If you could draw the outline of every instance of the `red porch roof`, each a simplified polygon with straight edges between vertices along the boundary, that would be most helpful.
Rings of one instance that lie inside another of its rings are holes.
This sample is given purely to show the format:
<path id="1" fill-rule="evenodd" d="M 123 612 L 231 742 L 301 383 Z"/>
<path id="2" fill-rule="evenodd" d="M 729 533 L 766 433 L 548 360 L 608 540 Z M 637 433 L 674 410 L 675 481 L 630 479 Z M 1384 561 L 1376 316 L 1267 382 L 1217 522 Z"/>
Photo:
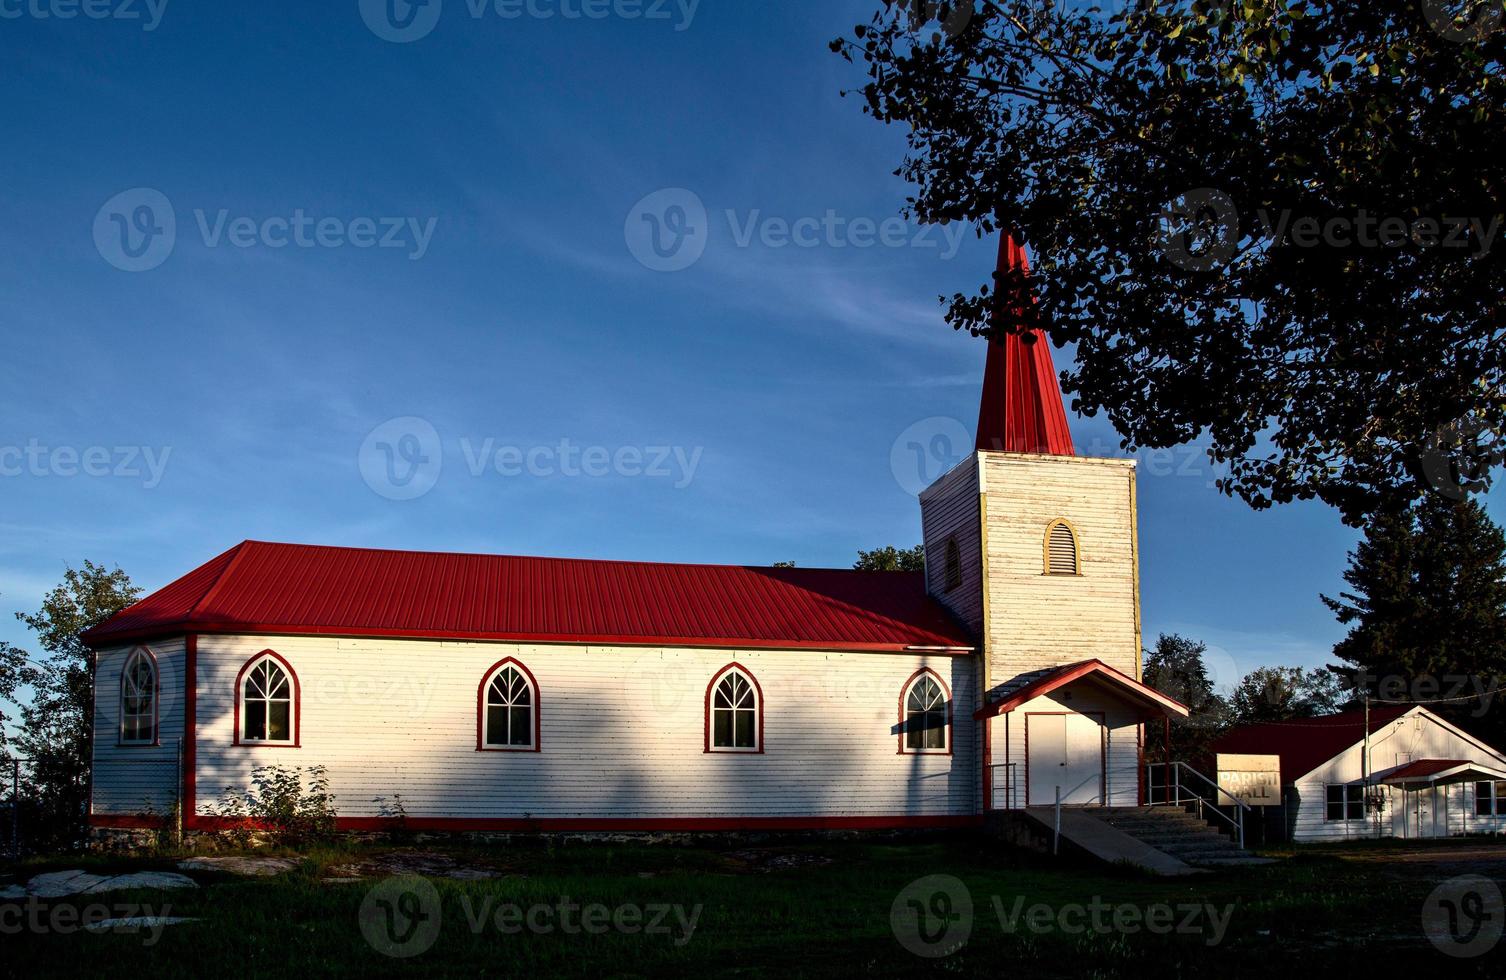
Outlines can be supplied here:
<path id="1" fill-rule="evenodd" d="M 92 647 L 184 632 L 367 636 L 616 644 L 900 651 L 911 647 L 947 648 L 945 652 L 968 652 L 974 644 L 966 629 L 926 592 L 923 573 L 670 564 L 376 550 L 245 541 L 147 597 L 84 635 Z"/>
<path id="2" fill-rule="evenodd" d="M 975 719 L 992 717 L 1012 711 L 1031 700 L 1076 682 L 1087 682 L 1108 688 L 1115 694 L 1138 705 L 1148 714 L 1187 717 L 1191 711 L 1179 702 L 1097 660 L 1090 660 L 1053 668 L 1020 678 L 1021 683 L 1006 685 L 1001 697 L 975 712 Z"/>

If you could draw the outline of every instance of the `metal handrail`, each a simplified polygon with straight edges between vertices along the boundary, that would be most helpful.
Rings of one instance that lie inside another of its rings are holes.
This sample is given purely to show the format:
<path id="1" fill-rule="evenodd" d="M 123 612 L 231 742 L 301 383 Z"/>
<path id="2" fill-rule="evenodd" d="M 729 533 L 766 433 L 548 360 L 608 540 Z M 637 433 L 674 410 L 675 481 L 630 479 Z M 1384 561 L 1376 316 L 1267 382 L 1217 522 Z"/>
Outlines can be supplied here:
<path id="1" fill-rule="evenodd" d="M 1001 769 L 1005 770 L 1004 788 L 1005 796 L 1005 805 L 1002 809 L 1015 809 L 1015 797 L 1018 789 L 1017 782 L 1018 763 L 1012 762 L 994 763 L 989 765 L 990 771 Z M 991 797 L 996 791 L 996 784 L 991 783 Z M 988 801 L 992 810 L 993 798 Z"/>
<path id="2" fill-rule="evenodd" d="M 1164 768 L 1170 767 L 1172 780 L 1162 788 L 1174 791 L 1174 798 L 1167 801 L 1167 805 L 1183 806 L 1185 802 L 1196 804 L 1199 817 L 1206 819 L 1205 807 L 1236 830 L 1240 848 L 1245 847 L 1244 812 L 1252 809 L 1251 805 L 1235 794 L 1225 789 L 1213 779 L 1182 761 L 1167 763 L 1147 763 L 1147 786 L 1153 786 L 1152 774 L 1157 766 Z M 1191 788 L 1186 789 L 1190 798 L 1184 801 L 1181 774 L 1183 770 L 1196 776 L 1215 790 L 1213 799 L 1209 800 Z M 1221 811 L 1220 795 L 1226 796 L 1235 803 L 1233 818 Z"/>

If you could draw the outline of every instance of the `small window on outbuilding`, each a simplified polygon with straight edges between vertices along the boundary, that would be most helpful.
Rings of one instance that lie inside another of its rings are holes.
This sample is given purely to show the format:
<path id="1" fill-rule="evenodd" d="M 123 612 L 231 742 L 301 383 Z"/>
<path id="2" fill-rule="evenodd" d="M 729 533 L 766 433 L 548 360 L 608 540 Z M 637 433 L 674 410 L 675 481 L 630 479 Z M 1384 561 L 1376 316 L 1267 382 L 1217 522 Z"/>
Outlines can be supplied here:
<path id="1" fill-rule="evenodd" d="M 1482 782 L 1476 783 L 1476 798 L 1475 802 L 1476 816 L 1506 816 L 1506 781 L 1496 782 Z"/>
<path id="2" fill-rule="evenodd" d="M 1359 785 L 1328 785 L 1326 789 L 1326 807 L 1325 820 L 1332 821 L 1358 820 L 1364 818 L 1364 787 Z"/>
<path id="3" fill-rule="evenodd" d="M 1064 520 L 1056 520 L 1047 527 L 1045 546 L 1045 575 L 1055 575 L 1074 576 L 1080 574 L 1079 559 L 1079 545 L 1076 531 L 1070 523 Z"/>
<path id="4" fill-rule="evenodd" d="M 951 591 L 961 586 L 962 582 L 962 576 L 960 550 L 955 538 L 949 538 L 945 546 L 945 562 L 944 567 L 945 583 L 944 587 L 946 591 Z"/>

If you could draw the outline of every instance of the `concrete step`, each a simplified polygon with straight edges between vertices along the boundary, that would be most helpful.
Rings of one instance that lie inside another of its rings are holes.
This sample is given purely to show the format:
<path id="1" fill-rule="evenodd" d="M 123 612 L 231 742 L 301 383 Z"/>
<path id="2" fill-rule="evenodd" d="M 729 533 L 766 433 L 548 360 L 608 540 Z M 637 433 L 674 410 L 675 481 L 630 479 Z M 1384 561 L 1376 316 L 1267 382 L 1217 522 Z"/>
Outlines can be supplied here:
<path id="1" fill-rule="evenodd" d="M 1178 808 L 1168 807 L 1149 808 L 1119 808 L 1091 811 L 1099 821 L 1155 850 L 1192 867 L 1215 868 L 1253 866 L 1270 863 L 1270 859 L 1258 858 L 1242 849 L 1227 833 L 1194 814 Z"/>

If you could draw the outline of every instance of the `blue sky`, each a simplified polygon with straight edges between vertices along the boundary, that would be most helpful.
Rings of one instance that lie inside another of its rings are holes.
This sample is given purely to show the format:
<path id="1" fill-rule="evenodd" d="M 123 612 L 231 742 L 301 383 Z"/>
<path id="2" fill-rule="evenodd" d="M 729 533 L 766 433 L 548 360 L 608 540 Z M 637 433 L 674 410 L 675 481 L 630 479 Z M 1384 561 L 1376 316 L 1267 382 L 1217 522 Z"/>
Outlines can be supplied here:
<path id="1" fill-rule="evenodd" d="M 811 4 L 604 2 L 605 18 L 581 17 L 582 0 L 534 0 L 535 16 L 474 15 L 466 0 L 418 9 L 408 44 L 383 38 L 382 8 L 356 2 L 106 5 L 112 17 L 59 19 L 55 0 L 4 0 L 0 29 L 6 204 L 0 284 L 8 356 L 0 361 L 0 465 L 25 460 L 0 479 L 0 640 L 30 642 L 11 613 L 33 608 L 70 562 L 116 563 L 152 589 L 244 538 L 375 546 L 700 562 L 847 565 L 858 549 L 919 540 L 908 442 L 942 454 L 975 424 L 984 348 L 945 327 L 936 297 L 986 280 L 995 242 L 892 225 L 907 189 L 895 176 L 903 134 L 875 124 L 839 93 L 862 79 L 825 44 L 863 18 L 871 1 Z M 1141 457 L 1144 630 L 1185 632 L 1211 643 L 1218 679 L 1260 663 L 1321 663 L 1339 631 L 1317 596 L 1336 589 L 1353 536 L 1324 507 L 1300 505 L 1258 514 L 1212 490 L 1213 472 L 1195 449 Z M 651 226 L 640 203 L 653 195 L 663 220 L 679 205 L 704 242 Z M 1100 419 L 1073 423 L 1080 448 L 1111 455 L 1118 440 Z M 678 271 L 657 271 L 656 241 L 697 259 Z"/>

